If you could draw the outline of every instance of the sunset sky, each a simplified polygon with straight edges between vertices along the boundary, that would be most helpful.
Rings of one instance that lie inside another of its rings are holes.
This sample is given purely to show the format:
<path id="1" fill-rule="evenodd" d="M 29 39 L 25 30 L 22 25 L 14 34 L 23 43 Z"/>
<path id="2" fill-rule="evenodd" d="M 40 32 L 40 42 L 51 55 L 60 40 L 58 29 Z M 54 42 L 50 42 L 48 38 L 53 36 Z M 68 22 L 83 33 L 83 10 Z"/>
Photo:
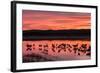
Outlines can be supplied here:
<path id="1" fill-rule="evenodd" d="M 60 12 L 56 11 L 58 12 L 54 11 L 44 11 L 30 10 L 23 10 L 22 14 L 22 18 L 23 30 L 61 30 L 76 29 L 90 29 L 91 21 L 91 14 L 89 13 L 72 12 Z"/>

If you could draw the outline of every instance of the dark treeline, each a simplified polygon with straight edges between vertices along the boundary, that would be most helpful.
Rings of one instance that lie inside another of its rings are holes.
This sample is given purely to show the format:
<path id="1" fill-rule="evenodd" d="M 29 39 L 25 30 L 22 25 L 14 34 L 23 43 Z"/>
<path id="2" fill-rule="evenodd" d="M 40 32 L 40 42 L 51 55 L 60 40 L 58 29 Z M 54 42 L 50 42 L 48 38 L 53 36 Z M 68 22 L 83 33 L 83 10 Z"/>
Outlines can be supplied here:
<path id="1" fill-rule="evenodd" d="M 79 30 L 27 30 L 23 31 L 23 36 L 28 36 L 32 35 L 35 36 L 33 35 L 37 36 L 41 36 L 39 35 L 44 36 L 58 36 L 56 35 L 61 36 L 75 36 L 75 35 L 79 36 L 84 35 L 82 36 L 86 35 L 89 36 L 90 34 L 90 29 L 83 29 Z"/>
<path id="2" fill-rule="evenodd" d="M 90 29 L 83 29 L 79 30 L 24 30 L 23 33 L 23 40 L 30 40 L 34 39 L 32 40 L 37 39 L 35 40 L 40 39 L 38 40 L 45 39 L 72 39 L 72 40 L 76 39 L 74 40 L 79 39 L 90 39 L 91 31 Z"/>

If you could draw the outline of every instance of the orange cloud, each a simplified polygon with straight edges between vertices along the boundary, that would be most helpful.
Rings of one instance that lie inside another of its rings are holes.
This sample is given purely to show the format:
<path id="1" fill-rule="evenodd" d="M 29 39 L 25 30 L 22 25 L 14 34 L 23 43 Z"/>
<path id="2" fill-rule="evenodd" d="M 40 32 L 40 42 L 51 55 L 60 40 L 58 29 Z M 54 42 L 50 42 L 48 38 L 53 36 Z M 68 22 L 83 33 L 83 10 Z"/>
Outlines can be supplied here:
<path id="1" fill-rule="evenodd" d="M 91 19 L 91 14 L 89 13 L 72 12 L 58 12 L 54 11 L 56 12 L 52 11 L 42 11 L 28 10 L 23 10 L 22 14 L 22 18 L 23 30 L 61 30 L 65 29 L 63 30 L 72 29 L 90 29 Z"/>

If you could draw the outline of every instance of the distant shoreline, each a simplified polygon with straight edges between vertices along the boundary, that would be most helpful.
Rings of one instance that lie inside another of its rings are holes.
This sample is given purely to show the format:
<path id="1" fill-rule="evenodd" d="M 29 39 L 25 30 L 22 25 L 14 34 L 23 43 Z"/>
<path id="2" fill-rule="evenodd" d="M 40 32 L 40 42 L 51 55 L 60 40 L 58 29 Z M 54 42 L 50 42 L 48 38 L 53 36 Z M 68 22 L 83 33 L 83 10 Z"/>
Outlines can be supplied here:
<path id="1" fill-rule="evenodd" d="M 63 40 L 67 39 L 68 40 L 90 40 L 91 36 L 90 37 L 91 33 L 91 30 L 89 29 L 83 29 L 79 30 L 24 30 L 23 33 L 23 40 L 27 40 L 25 41 L 30 40 Z"/>
<path id="2" fill-rule="evenodd" d="M 70 37 L 72 36 L 69 37 L 65 36 L 41 36 L 43 37 L 39 36 L 26 36 L 28 37 L 23 37 L 23 40 L 27 41 L 30 40 L 30 41 L 33 40 L 90 40 L 90 37 L 88 36 L 80 37 L 74 36 Z"/>

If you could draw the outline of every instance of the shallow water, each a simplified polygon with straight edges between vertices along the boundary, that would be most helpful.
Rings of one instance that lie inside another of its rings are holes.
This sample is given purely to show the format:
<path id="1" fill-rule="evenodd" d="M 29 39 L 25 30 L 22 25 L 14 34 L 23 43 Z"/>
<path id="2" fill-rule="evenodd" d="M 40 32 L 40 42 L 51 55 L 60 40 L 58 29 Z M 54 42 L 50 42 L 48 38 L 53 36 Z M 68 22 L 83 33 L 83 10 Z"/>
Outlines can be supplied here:
<path id="1" fill-rule="evenodd" d="M 22 51 L 23 53 L 22 54 L 24 58 L 26 55 L 38 55 L 50 60 L 58 60 L 56 61 L 63 60 L 83 60 L 90 59 L 91 57 L 91 46 L 90 41 L 84 40 L 41 40 L 37 41 L 23 41 L 22 46 L 23 44 Z M 33 58 L 35 57 L 29 56 L 25 59 L 32 58 Z"/>

